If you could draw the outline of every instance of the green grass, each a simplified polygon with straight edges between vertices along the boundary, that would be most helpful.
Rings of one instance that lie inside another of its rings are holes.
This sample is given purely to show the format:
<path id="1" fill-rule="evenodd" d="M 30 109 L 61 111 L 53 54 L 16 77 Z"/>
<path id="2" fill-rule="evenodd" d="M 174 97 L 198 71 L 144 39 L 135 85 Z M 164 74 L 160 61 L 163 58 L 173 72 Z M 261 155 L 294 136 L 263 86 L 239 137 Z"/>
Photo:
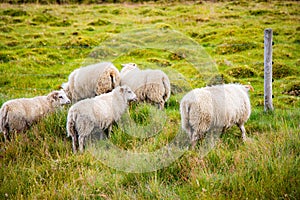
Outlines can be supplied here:
<path id="1" fill-rule="evenodd" d="M 23 134 L 14 135 L 12 142 L 5 143 L 3 134 L 0 135 L 0 199 L 193 199 L 300 199 L 299 153 L 300 139 L 299 128 L 300 110 L 299 87 L 300 69 L 299 16 L 300 11 L 299 2 L 257 2 L 235 1 L 237 2 L 169 3 L 78 5 L 20 5 L 0 4 L 0 105 L 9 99 L 42 95 L 60 87 L 61 83 L 66 82 L 70 72 L 79 67 L 112 55 L 112 62 L 121 70 L 120 63 L 135 62 L 142 68 L 162 69 L 171 78 L 172 94 L 163 112 L 155 113 L 155 107 L 145 104 L 133 105 L 125 117 L 130 115 L 131 122 L 130 127 L 115 124 L 110 141 L 121 149 L 137 152 L 155 152 L 174 140 L 180 131 L 179 101 L 189 89 L 219 82 L 251 83 L 256 91 L 250 93 L 252 109 L 251 117 L 245 126 L 249 140 L 242 142 L 239 129 L 234 127 L 227 131 L 207 154 L 201 154 L 202 144 L 198 144 L 196 150 L 186 150 L 183 155 L 166 167 L 154 171 L 142 173 L 129 173 L 117 170 L 102 163 L 96 155 L 88 151 L 82 154 L 74 155 L 72 151 L 71 139 L 66 137 L 66 119 L 68 107 L 49 116 L 37 123 Z M 263 32 L 265 28 L 273 28 L 273 76 L 273 103 L 275 110 L 271 113 L 264 113 L 263 46 Z M 179 33 L 166 38 L 142 32 L 145 28 L 167 32 L 175 30 Z M 196 63 L 209 61 L 215 69 L 206 68 Z M 146 137 L 135 134 L 136 129 L 143 134 L 155 133 Z M 114 46 L 113 39 L 126 46 Z M 140 36 L 131 37 L 138 32 Z"/>

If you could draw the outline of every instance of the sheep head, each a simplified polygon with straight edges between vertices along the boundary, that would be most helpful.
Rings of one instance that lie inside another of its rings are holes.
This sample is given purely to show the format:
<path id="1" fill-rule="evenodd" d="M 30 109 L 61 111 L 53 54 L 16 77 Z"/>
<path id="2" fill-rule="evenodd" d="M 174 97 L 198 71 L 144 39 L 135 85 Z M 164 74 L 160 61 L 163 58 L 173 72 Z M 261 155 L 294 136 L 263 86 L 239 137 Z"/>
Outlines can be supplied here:
<path id="1" fill-rule="evenodd" d="M 124 85 L 124 86 L 119 87 L 119 90 L 122 95 L 127 102 L 136 101 L 137 101 L 137 97 L 136 95 L 128 86 Z"/>
<path id="2" fill-rule="evenodd" d="M 250 90 L 252 93 L 254 90 L 254 88 L 250 85 L 244 85 L 244 86 L 248 92 Z"/>
<path id="3" fill-rule="evenodd" d="M 122 64 L 120 65 L 124 68 L 122 68 L 120 73 L 121 75 L 122 76 L 123 76 L 128 72 L 134 69 L 138 69 L 138 68 L 137 64 L 133 63 L 128 63 L 126 64 Z"/>
<path id="4" fill-rule="evenodd" d="M 71 103 L 70 99 L 68 98 L 66 94 L 63 90 L 58 90 L 60 91 L 54 91 L 47 95 L 47 100 L 55 107 L 62 105 L 69 104 Z"/>

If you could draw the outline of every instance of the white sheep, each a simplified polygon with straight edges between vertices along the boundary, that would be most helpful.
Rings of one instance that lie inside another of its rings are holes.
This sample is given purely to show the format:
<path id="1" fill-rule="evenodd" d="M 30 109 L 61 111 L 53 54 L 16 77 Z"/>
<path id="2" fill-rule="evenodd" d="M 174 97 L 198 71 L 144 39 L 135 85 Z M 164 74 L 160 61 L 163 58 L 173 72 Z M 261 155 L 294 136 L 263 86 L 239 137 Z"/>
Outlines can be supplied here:
<path id="1" fill-rule="evenodd" d="M 62 87 L 65 91 L 67 95 L 71 100 L 74 103 L 83 99 L 94 97 L 98 95 L 112 91 L 115 87 L 119 86 L 120 82 L 120 75 L 118 70 L 112 63 L 108 62 L 104 62 L 90 65 L 76 69 L 69 75 L 67 84 L 63 82 Z"/>
<path id="2" fill-rule="evenodd" d="M 136 96 L 131 90 L 128 86 L 119 86 L 111 92 L 97 96 L 93 98 L 83 100 L 78 102 L 71 107 L 68 113 L 67 120 L 67 130 L 68 136 L 72 136 L 72 141 L 73 151 L 77 152 L 78 148 L 82 152 L 87 138 L 94 134 L 98 135 L 98 138 L 106 138 L 111 130 L 112 128 L 112 124 L 120 119 L 121 116 L 125 111 L 128 106 L 128 102 L 136 100 Z M 105 131 L 107 131 L 107 135 L 105 135 Z"/>
<path id="3" fill-rule="evenodd" d="M 5 140 L 8 141 L 9 139 L 9 132 L 22 132 L 28 128 L 34 123 L 47 114 L 52 112 L 60 106 L 66 104 L 70 104 L 70 101 L 63 90 L 58 91 L 53 91 L 46 96 L 39 96 L 31 98 L 24 98 L 9 100 L 3 104 L 0 110 L 0 132 L 4 132 Z"/>
<path id="4" fill-rule="evenodd" d="M 121 85 L 128 85 L 133 91 L 136 94 L 139 101 L 145 101 L 158 104 L 159 108 L 163 110 L 165 102 L 169 99 L 170 95 L 170 82 L 168 77 L 165 73 L 160 70 L 153 70 L 149 69 L 145 70 L 140 70 L 135 63 L 129 63 L 127 64 L 122 64 L 123 67 L 120 73 L 121 79 Z"/>
<path id="5" fill-rule="evenodd" d="M 246 86 L 238 84 L 225 84 L 223 85 L 211 86 L 195 89 L 186 94 L 182 99 L 180 103 L 181 122 L 182 128 L 186 131 L 190 138 L 192 143 L 193 148 L 196 144 L 197 140 L 204 138 L 206 133 L 213 130 L 222 130 L 222 133 L 235 124 L 241 129 L 243 141 L 246 139 L 246 132 L 244 126 L 244 124 L 248 119 L 251 113 L 251 107 L 248 93 L 249 89 L 254 89 L 248 85 Z"/>

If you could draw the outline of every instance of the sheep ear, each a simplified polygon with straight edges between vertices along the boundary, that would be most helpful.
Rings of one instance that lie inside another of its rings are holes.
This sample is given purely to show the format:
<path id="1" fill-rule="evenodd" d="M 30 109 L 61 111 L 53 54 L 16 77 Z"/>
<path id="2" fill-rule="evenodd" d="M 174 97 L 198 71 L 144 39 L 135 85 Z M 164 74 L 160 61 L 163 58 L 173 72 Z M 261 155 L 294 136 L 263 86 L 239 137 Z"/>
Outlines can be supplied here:
<path id="1" fill-rule="evenodd" d="M 248 92 L 250 90 L 252 93 L 254 90 L 254 88 L 250 85 L 245 85 L 245 87 L 247 90 Z"/>
<path id="2" fill-rule="evenodd" d="M 60 89 L 66 89 L 67 85 L 67 83 L 63 83 L 60 85 Z"/>
<path id="3" fill-rule="evenodd" d="M 51 101 L 49 102 L 53 102 L 57 100 L 58 98 L 58 92 L 53 92 L 49 95 L 48 95 L 47 99 Z"/>

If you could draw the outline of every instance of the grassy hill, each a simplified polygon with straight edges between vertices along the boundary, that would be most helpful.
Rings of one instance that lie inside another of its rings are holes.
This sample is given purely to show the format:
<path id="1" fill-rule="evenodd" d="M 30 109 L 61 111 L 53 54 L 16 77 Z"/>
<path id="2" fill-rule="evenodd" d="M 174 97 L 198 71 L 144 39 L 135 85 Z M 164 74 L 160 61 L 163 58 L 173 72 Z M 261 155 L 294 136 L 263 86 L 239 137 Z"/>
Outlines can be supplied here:
<path id="1" fill-rule="evenodd" d="M 300 101 L 299 97 L 300 83 L 300 24 L 300 7 L 298 2 L 290 1 L 260 2 L 236 1 L 238 2 L 169 3 L 77 5 L 20 5 L 0 4 L 0 105 L 9 99 L 44 95 L 60 86 L 74 69 L 92 63 L 105 60 L 112 62 L 121 70 L 121 63 L 135 62 L 142 68 L 154 68 L 163 70 L 169 75 L 172 86 L 172 95 L 163 112 L 157 112 L 153 106 L 142 104 L 132 106 L 128 114 L 136 126 L 126 127 L 126 116 L 123 125 L 114 126 L 110 141 L 119 148 L 131 152 L 156 152 L 170 143 L 181 133 L 180 128 L 179 102 L 184 94 L 193 88 L 206 86 L 210 84 L 235 82 L 245 84 L 251 83 L 255 90 L 250 94 L 252 109 L 251 117 L 245 126 L 249 140 L 243 144 L 238 128 L 234 127 L 216 140 L 213 148 L 208 148 L 208 152 L 202 153 L 203 144 L 199 143 L 195 150 L 185 150 L 166 166 L 156 166 L 147 171 L 133 172 L 129 170 L 120 170 L 107 164 L 91 151 L 87 151 L 83 154 L 73 155 L 71 147 L 71 139 L 66 137 L 66 123 L 67 107 L 45 118 L 23 134 L 15 135 L 11 142 L 5 144 L 3 134 L 0 135 L 0 199 L 7 199 L 152 199 L 300 199 L 299 155 L 300 148 Z M 263 36 L 265 28 L 273 28 L 273 103 L 275 110 L 271 113 L 264 113 L 263 80 L 264 55 Z M 134 135 L 135 130 L 149 130 L 150 135 L 146 138 Z M 133 160 L 134 167 L 146 162 Z M 168 160 L 168 155 L 161 160 Z"/>

